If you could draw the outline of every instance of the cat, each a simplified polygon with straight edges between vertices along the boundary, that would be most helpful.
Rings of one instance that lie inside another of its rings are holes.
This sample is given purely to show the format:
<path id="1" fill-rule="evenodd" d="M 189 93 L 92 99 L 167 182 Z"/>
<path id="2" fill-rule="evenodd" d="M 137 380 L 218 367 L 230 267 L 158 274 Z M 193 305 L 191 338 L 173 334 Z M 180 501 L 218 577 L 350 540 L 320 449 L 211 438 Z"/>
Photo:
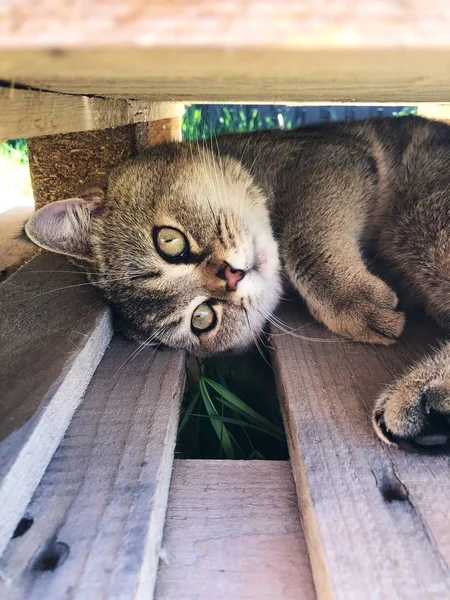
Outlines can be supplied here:
<path id="1" fill-rule="evenodd" d="M 418 117 L 391 118 L 305 127 L 294 131 L 273 130 L 220 136 L 204 143 L 175 142 L 158 145 L 110 171 L 105 189 L 89 189 L 77 198 L 64 199 L 41 208 L 28 220 L 24 231 L 35 244 L 84 263 L 91 281 L 103 291 L 127 336 L 149 343 L 156 342 L 202 356 L 245 349 L 255 341 L 280 299 L 283 275 L 287 277 L 305 301 L 312 315 L 334 332 L 359 343 L 392 344 L 400 337 L 405 324 L 405 315 L 398 307 L 398 295 L 421 306 L 442 325 L 447 327 L 450 314 L 450 126 Z M 385 442 L 417 449 L 428 443 L 444 444 L 450 437 L 450 342 L 394 383 L 378 398 L 372 420 L 378 436 Z M 368 267 L 368 255 L 383 265 L 383 279 Z"/>

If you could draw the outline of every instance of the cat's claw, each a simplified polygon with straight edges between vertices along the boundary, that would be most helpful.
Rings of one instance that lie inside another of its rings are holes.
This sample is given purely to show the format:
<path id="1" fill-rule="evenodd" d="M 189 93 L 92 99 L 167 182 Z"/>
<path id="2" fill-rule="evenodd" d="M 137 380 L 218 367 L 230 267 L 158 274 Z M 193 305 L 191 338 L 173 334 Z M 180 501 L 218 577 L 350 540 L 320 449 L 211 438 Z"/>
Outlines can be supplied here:
<path id="1" fill-rule="evenodd" d="M 450 454 L 450 390 L 438 387 L 430 387 L 424 386 L 418 390 L 413 378 L 407 376 L 391 386 L 379 399 L 373 413 L 373 425 L 378 436 L 388 444 L 398 446 L 407 451 L 429 454 Z"/>

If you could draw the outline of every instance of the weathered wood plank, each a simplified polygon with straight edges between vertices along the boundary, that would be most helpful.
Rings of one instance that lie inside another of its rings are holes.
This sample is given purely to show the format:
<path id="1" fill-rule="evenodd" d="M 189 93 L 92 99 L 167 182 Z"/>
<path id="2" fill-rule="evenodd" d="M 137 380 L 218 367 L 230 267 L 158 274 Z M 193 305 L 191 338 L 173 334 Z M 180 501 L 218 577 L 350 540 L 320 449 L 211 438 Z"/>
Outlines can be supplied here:
<path id="1" fill-rule="evenodd" d="M 19 206 L 0 213 L 0 282 L 33 256 L 37 252 L 37 248 L 27 241 L 19 238 L 19 234 L 22 227 L 33 211 L 33 207 L 29 206 Z"/>
<path id="2" fill-rule="evenodd" d="M 162 560 L 159 566 L 155 598 L 159 600 L 209 600 L 216 597 L 263 600 L 313 600 L 315 596 L 309 562 L 299 516 L 291 470 L 289 462 L 261 461 L 176 460 L 170 488 L 168 508 L 163 543 Z"/>
<path id="3" fill-rule="evenodd" d="M 181 112 L 180 105 L 176 103 L 166 102 L 153 103 L 143 100 L 117 100 L 22 90 L 18 90 L 13 88 L 0 88 L 0 140 L 58 134 L 91 130 L 112 128 L 125 125 L 180 116 Z"/>
<path id="4" fill-rule="evenodd" d="M 61 257 L 41 253 L 0 286 L 0 511 L 0 554 L 4 550 L 36 487 L 64 433 L 95 369 L 112 335 L 112 331 L 109 312 L 92 286 L 88 285 L 82 273 Z"/>
<path id="5" fill-rule="evenodd" d="M 409 104 L 420 102 L 450 102 L 450 71 L 448 67 L 448 50 L 440 47 L 419 49 L 398 47 L 394 38 L 390 49 L 350 48 L 325 49 L 311 48 L 225 48 L 218 46 L 203 48 L 179 47 L 157 48 L 136 47 L 77 49 L 60 50 L 57 55 L 50 49 L 34 49 L 0 50 L 0 80 L 30 85 L 37 88 L 72 94 L 92 94 L 116 98 L 138 98 L 157 101 L 206 102 L 260 102 L 279 103 L 318 102 L 322 104 L 355 102 Z"/>
<path id="6" fill-rule="evenodd" d="M 287 326 L 297 329 L 293 336 L 274 331 L 272 342 L 275 349 L 273 354 L 296 484 L 318 597 L 350 600 L 369 599 L 413 599 L 450 597 L 450 527 L 448 519 L 450 470 L 449 457 L 423 457 L 388 448 L 377 439 L 370 426 L 370 411 L 378 393 L 420 355 L 430 350 L 429 344 L 436 344 L 437 329 L 430 322 L 412 323 L 398 346 L 374 347 L 341 341 L 317 324 L 306 325 L 313 320 L 299 304 L 281 310 L 280 316 Z"/>
<path id="7" fill-rule="evenodd" d="M 11 541 L 1 562 L 0 573 L 4 581 L 1 596 L 5 594 L 24 600 L 66 597 L 68 589 L 72 599 L 107 599 L 125 600 L 151 598 L 157 567 L 174 450 L 180 400 L 184 375 L 184 356 L 180 353 L 144 348 L 137 352 L 138 345 L 115 336 L 90 384 L 83 400 L 26 511 L 35 522 L 26 534 Z M 42 570 L 40 557 L 53 541 L 67 545 L 69 552 L 67 559 L 54 570 Z"/>
<path id="8" fill-rule="evenodd" d="M 383 102 L 450 101 L 449 46 L 450 6 L 441 0 L 413 0 L 370 3 L 364 0 L 339 0 L 330 8 L 329 3 L 258 0 L 189 0 L 184 2 L 131 0 L 125 3 L 75 0 L 68 5 L 60 0 L 42 0 L 38 3 L 24 3 L 17 0 L 6 0 L 0 20 L 0 78 L 6 81 L 24 83 L 39 88 L 73 93 L 160 100 L 175 99 L 199 101 L 321 101 L 325 103 L 359 101 Z"/>
<path id="9" fill-rule="evenodd" d="M 56 0 L 42 0 L 38 3 L 26 3 L 15 0 L 5 0 L 0 23 L 0 38 L 4 48 L 37 47 L 65 48 L 70 47 L 102 47 L 118 45 L 189 46 L 221 46 L 232 49 L 238 46 L 275 48 L 280 47 L 384 47 L 390 45 L 423 47 L 449 46 L 450 7 L 438 0 L 431 0 L 426 4 L 419 0 L 394 1 L 372 5 L 362 0 L 337 0 L 331 8 L 325 3 L 280 1 L 275 5 L 271 0 L 230 0 L 224 4 L 221 0 L 187 0 L 180 2 L 165 0 L 149 3 L 144 0 L 129 0 L 126 4 L 112 0 L 107 6 L 100 0 L 93 0 L 88 4 L 80 0 L 70 2 L 70 22 L 66 21 L 69 3 Z"/>

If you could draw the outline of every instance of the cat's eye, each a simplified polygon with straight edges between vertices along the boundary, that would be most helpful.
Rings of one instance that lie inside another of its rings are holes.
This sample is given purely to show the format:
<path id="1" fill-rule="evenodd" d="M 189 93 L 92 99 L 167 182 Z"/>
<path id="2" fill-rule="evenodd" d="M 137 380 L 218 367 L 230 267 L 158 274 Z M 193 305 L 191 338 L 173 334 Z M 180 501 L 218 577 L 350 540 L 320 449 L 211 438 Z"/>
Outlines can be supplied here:
<path id="1" fill-rule="evenodd" d="M 204 302 L 197 307 L 194 311 L 192 315 L 191 324 L 193 332 L 199 334 L 213 329 L 217 322 L 217 318 L 215 312 L 208 302 Z"/>
<path id="2" fill-rule="evenodd" d="M 180 231 L 174 228 L 168 227 L 163 227 L 156 230 L 154 237 L 155 244 L 158 251 L 163 257 L 169 260 L 178 259 L 184 257 L 189 251 L 189 246 L 185 235 Z"/>

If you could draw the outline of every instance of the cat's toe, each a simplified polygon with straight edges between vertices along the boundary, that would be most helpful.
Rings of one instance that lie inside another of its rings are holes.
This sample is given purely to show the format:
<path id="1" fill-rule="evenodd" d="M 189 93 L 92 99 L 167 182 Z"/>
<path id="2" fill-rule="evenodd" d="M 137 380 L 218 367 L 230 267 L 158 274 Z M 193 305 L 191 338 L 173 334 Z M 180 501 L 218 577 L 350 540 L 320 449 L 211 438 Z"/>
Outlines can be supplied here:
<path id="1" fill-rule="evenodd" d="M 376 432 L 383 441 L 389 444 L 398 446 L 407 451 L 429 454 L 450 454 L 450 411 L 446 411 L 446 405 L 450 403 L 450 395 L 447 389 L 434 388 L 415 390 L 401 382 L 388 390 L 378 401 L 373 414 L 373 424 Z"/>

